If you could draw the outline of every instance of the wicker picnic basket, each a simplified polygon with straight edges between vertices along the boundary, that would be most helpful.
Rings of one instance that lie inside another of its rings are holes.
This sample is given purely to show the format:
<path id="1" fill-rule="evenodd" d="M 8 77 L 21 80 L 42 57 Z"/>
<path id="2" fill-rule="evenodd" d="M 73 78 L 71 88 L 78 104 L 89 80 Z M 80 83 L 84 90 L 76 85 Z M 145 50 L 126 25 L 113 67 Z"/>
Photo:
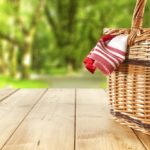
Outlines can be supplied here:
<path id="1" fill-rule="evenodd" d="M 110 109 L 111 113 L 117 121 L 130 127 L 136 130 L 142 131 L 147 134 L 150 134 L 150 28 L 142 28 L 144 12 L 146 3 L 146 0 L 137 0 L 136 6 L 134 11 L 131 29 L 108 29 L 104 31 L 106 34 L 109 33 L 117 35 L 122 33 L 129 34 L 128 43 L 128 47 L 126 59 L 124 63 L 108 77 L 108 86 L 110 105 Z"/>

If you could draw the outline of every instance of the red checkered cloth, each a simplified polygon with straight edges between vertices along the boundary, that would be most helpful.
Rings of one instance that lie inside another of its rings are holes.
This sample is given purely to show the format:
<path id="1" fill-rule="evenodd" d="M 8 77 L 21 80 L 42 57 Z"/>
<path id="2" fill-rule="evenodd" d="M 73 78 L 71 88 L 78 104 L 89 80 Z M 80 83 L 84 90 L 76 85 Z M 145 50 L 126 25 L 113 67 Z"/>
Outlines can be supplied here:
<path id="1" fill-rule="evenodd" d="M 113 35 L 108 34 L 108 35 L 103 36 L 92 50 L 84 60 L 85 67 L 92 73 L 94 73 L 97 67 L 100 71 L 106 75 L 110 75 L 125 59 L 126 51 L 127 47 L 127 43 L 128 35 L 123 35 L 123 34 L 115 36 Z"/>

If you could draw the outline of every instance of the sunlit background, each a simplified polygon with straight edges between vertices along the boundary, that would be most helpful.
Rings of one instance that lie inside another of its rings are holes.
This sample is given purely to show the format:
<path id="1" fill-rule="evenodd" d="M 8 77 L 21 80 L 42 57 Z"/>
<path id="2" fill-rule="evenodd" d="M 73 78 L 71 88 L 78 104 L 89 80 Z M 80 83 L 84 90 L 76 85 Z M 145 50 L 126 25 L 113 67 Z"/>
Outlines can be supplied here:
<path id="1" fill-rule="evenodd" d="M 136 0 L 62 0 L 0 0 L 0 87 L 3 88 L 8 87 L 19 88 L 24 87 L 28 88 L 41 87 L 80 87 L 93 88 L 106 87 L 106 77 L 104 76 L 98 71 L 93 76 L 85 70 L 82 62 L 84 58 L 96 43 L 102 34 L 103 28 L 108 27 L 113 28 L 117 28 L 121 27 L 130 28 L 132 15 L 135 3 Z M 149 8 L 147 6 L 145 16 L 145 26 L 150 25 L 150 20 L 148 19 L 150 14 Z M 148 5 L 150 7 L 150 0 Z"/>

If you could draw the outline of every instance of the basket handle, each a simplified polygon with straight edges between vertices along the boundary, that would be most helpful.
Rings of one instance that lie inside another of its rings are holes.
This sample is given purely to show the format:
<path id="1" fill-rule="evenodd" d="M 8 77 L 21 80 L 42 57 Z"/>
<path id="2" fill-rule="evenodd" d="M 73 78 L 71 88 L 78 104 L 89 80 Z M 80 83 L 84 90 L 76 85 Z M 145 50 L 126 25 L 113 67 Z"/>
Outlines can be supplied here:
<path id="1" fill-rule="evenodd" d="M 142 29 L 143 22 L 143 18 L 145 10 L 145 5 L 146 7 L 147 0 L 137 0 L 133 15 L 131 30 L 128 40 L 128 45 L 130 46 L 134 44 L 134 41 L 138 33 L 140 33 L 141 27 Z"/>

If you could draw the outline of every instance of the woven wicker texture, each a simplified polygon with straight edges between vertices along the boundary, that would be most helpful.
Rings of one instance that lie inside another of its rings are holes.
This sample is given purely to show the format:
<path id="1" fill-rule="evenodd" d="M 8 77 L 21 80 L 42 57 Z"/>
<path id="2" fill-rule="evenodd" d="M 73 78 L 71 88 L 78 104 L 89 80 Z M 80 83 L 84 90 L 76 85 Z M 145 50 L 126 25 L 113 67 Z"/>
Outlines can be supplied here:
<path id="1" fill-rule="evenodd" d="M 133 129 L 141 131 L 147 134 L 150 134 L 150 29 L 142 29 L 143 18 L 146 0 L 137 0 L 137 1 L 133 17 L 133 20 L 131 29 L 105 29 L 104 33 L 118 34 L 122 33 L 129 34 L 128 45 L 128 50 L 126 60 L 115 72 L 110 75 L 108 80 L 109 88 L 109 96 L 111 113 L 115 118 L 119 122 L 133 128 Z"/>

